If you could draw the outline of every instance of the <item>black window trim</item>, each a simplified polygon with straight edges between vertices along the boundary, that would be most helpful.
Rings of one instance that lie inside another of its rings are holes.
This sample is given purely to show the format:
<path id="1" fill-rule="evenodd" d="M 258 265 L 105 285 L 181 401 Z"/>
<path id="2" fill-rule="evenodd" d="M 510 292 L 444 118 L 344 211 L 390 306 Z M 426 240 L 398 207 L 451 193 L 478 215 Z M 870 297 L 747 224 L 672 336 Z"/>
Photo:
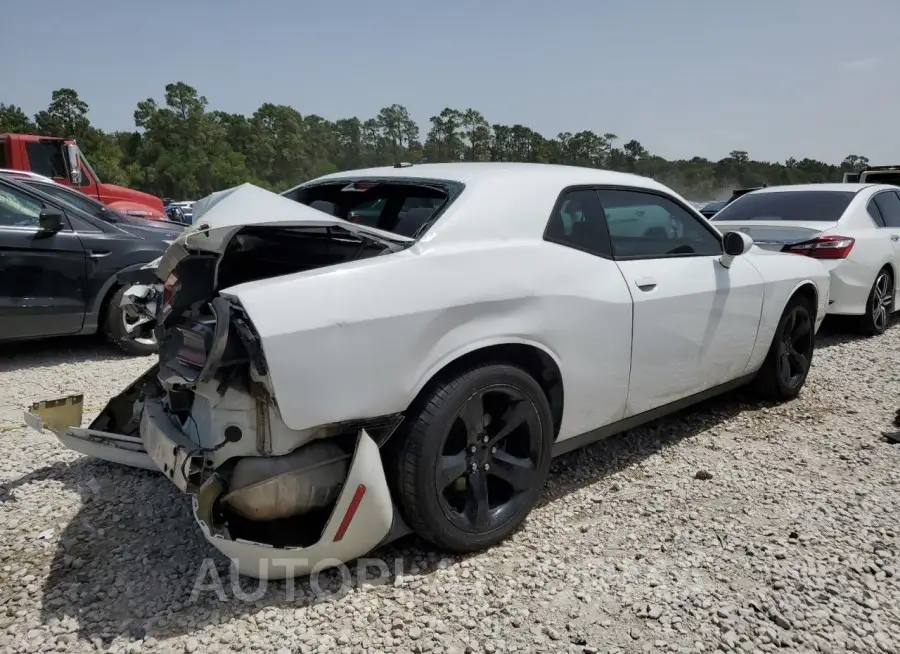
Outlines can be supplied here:
<path id="1" fill-rule="evenodd" d="M 570 193 L 580 191 L 591 191 L 595 193 L 598 205 L 602 209 L 597 186 L 589 184 L 567 186 L 560 191 L 545 225 L 542 237 L 544 241 L 579 251 L 592 256 L 611 261 L 613 260 L 612 247 L 605 216 L 601 215 L 603 238 L 602 245 L 606 247 L 608 253 L 600 253 L 567 241 L 554 238 L 548 234 L 551 222 L 561 207 L 565 197 Z"/>

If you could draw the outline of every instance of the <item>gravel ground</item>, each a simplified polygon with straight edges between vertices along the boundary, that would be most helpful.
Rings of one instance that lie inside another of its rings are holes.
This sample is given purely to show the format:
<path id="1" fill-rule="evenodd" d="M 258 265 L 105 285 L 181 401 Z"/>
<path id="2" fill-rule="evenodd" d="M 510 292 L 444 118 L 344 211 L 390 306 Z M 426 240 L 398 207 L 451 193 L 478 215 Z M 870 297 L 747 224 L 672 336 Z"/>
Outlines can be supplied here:
<path id="1" fill-rule="evenodd" d="M 227 564 L 196 530 L 187 500 L 159 475 L 102 464 L 63 450 L 53 439 L 21 428 L 21 408 L 32 400 L 86 390 L 86 406 L 98 407 L 150 364 L 148 359 L 124 358 L 89 341 L 72 346 L 34 345 L 0 352 L 0 584 L 0 652 L 105 651 L 223 652 L 567 652 L 724 651 L 900 652 L 897 510 L 900 449 L 880 438 L 899 406 L 900 327 L 873 340 L 855 340 L 825 327 L 806 390 L 796 402 L 768 407 L 737 393 L 557 460 L 541 504 L 514 538 L 492 550 L 469 557 L 444 557 L 411 536 L 374 554 L 403 569 L 342 588 L 337 573 L 323 574 L 317 585 L 270 583 L 252 600 L 253 579 L 234 588 Z M 198 579 L 210 584 L 218 574 L 222 589 L 193 592 Z"/>

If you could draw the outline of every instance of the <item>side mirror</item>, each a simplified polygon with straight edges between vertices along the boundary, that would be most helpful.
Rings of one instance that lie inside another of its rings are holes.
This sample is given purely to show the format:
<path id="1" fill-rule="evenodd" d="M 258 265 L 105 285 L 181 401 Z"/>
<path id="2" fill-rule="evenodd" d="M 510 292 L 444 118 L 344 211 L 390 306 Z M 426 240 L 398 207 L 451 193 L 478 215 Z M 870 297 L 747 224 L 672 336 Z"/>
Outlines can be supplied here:
<path id="1" fill-rule="evenodd" d="M 39 227 L 42 232 L 53 234 L 60 232 L 63 228 L 63 215 L 58 211 L 54 209 L 43 209 L 39 216 Z"/>
<path id="2" fill-rule="evenodd" d="M 78 153 L 79 151 L 77 145 L 73 143 L 66 143 L 64 146 L 66 161 L 68 165 L 70 180 L 73 185 L 81 185 L 82 177 Z"/>
<path id="3" fill-rule="evenodd" d="M 750 250 L 753 244 L 753 240 L 749 235 L 739 232 L 729 232 L 724 235 L 723 241 L 724 249 L 724 253 L 720 259 L 721 264 L 726 268 L 730 267 L 735 257 L 743 255 Z"/>

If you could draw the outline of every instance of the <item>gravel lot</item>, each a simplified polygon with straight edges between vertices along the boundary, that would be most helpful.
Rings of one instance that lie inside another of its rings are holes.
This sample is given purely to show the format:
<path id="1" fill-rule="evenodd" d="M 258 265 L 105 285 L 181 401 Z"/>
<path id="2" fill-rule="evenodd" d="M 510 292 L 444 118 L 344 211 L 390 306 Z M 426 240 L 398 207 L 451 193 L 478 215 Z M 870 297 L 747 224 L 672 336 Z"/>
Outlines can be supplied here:
<path id="1" fill-rule="evenodd" d="M 369 582 L 339 592 L 339 574 L 322 574 L 320 591 L 299 579 L 290 600 L 285 583 L 270 583 L 256 601 L 237 599 L 226 562 L 202 538 L 191 517 L 189 503 L 161 476 L 91 461 L 62 449 L 53 439 L 21 428 L 21 408 L 32 400 L 85 390 L 87 406 L 97 408 L 150 364 L 148 359 L 125 358 L 89 340 L 69 347 L 55 343 L 0 350 L 0 624 L 0 652 L 96 651 L 437 652 L 563 652 L 724 651 L 900 652 L 900 581 L 897 574 L 900 449 L 881 438 L 900 405 L 900 327 L 873 340 L 855 340 L 826 325 L 807 387 L 797 402 L 767 407 L 737 393 L 557 460 L 541 505 L 510 542 L 469 558 L 444 557 L 412 537 L 373 554 L 391 562 L 398 556 L 405 567 L 399 576 L 370 572 Z M 213 581 L 204 559 L 212 560 L 224 586 L 221 598 L 212 589 L 192 595 L 196 580 Z M 242 580 L 243 594 L 253 591 L 254 580 Z"/>

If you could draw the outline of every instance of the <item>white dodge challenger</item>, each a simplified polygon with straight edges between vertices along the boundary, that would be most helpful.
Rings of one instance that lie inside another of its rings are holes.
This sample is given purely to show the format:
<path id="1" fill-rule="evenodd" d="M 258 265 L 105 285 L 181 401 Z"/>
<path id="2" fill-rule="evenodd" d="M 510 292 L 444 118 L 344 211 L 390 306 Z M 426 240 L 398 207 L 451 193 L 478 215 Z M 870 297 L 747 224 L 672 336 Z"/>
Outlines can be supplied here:
<path id="1" fill-rule="evenodd" d="M 540 495 L 553 457 L 746 383 L 773 400 L 788 400 L 800 393 L 811 364 L 815 336 L 828 305 L 829 274 L 815 258 L 760 250 L 745 233 L 722 235 L 678 194 L 650 179 L 600 170 L 531 164 L 453 163 L 378 168 L 323 176 L 279 195 L 245 184 L 196 203 L 195 221 L 158 262 L 158 363 L 108 404 L 88 428 L 81 428 L 81 396 L 34 403 L 24 416 L 29 426 L 51 429 L 66 446 L 90 456 L 161 472 L 190 497 L 202 534 L 248 576 L 277 579 L 306 573 L 324 561 L 348 562 L 409 531 L 448 551 L 473 551 L 496 544 L 520 526 Z"/>

